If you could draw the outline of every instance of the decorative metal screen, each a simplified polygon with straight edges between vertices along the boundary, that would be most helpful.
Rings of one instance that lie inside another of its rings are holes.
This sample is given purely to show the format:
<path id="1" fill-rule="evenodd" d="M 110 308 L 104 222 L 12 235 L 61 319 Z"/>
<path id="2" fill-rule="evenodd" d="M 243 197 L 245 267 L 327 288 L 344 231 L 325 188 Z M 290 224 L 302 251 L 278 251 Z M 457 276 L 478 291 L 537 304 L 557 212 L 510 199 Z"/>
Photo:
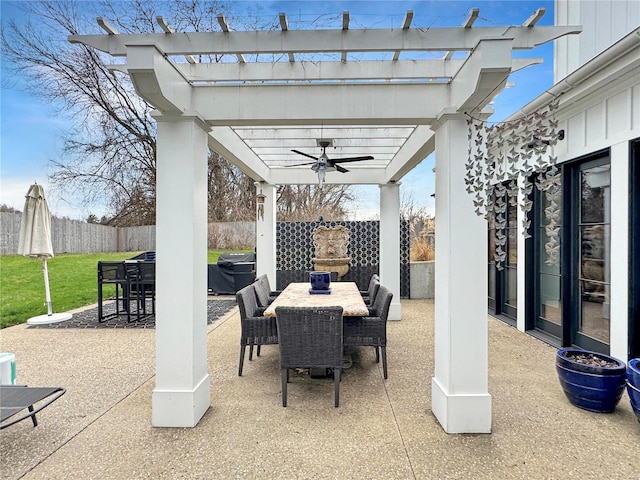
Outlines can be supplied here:
<path id="1" fill-rule="evenodd" d="M 277 288 L 282 289 L 290 282 L 300 282 L 307 281 L 307 272 L 313 270 L 313 263 L 311 259 L 315 256 L 312 234 L 315 228 L 322 225 L 332 227 L 343 225 L 349 229 L 350 236 L 347 254 L 352 258 L 348 272 L 342 280 L 356 282 L 360 290 L 365 290 L 368 286 L 369 279 L 373 273 L 379 273 L 380 254 L 379 250 L 380 232 L 379 221 L 346 221 L 344 222 L 277 222 L 276 229 L 276 248 Z M 400 228 L 400 293 L 402 298 L 408 298 L 410 294 L 409 286 L 410 236 L 410 227 L 408 221 L 401 221 Z"/>

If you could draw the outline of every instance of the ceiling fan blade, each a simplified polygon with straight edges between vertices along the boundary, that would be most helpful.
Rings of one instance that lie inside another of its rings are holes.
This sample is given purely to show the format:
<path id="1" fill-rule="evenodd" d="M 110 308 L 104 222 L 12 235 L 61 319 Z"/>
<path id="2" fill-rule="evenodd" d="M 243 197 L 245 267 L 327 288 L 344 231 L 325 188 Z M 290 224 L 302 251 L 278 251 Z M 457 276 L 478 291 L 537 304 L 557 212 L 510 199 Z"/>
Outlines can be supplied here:
<path id="1" fill-rule="evenodd" d="M 318 157 L 313 156 L 309 154 L 296 150 L 290 150 L 296 153 L 304 156 L 315 160 L 317 161 L 318 159 Z"/>
<path id="2" fill-rule="evenodd" d="M 338 172 L 345 173 L 349 172 L 348 171 L 348 170 L 341 166 L 337 164 L 334 165 L 334 166 Z"/>
<path id="3" fill-rule="evenodd" d="M 359 157 L 353 157 L 337 159 L 331 159 L 331 162 L 336 163 L 342 163 L 360 161 L 368 160 L 372 160 L 375 158 L 372 156 L 363 156 Z"/>
<path id="4" fill-rule="evenodd" d="M 291 165 L 285 165 L 285 167 L 293 167 L 304 166 L 313 165 L 317 163 L 318 162 L 305 162 L 307 163 L 303 163 Z"/>

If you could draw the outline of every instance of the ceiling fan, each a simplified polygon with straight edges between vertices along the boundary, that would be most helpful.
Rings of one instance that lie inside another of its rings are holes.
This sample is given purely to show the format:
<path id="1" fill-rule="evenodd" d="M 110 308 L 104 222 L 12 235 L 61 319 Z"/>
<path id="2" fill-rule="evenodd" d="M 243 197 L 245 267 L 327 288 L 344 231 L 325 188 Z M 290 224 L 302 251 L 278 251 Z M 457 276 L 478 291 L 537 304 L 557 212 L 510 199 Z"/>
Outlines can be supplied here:
<path id="1" fill-rule="evenodd" d="M 337 171 L 343 173 L 345 173 L 349 171 L 339 164 L 343 163 L 375 159 L 373 156 L 365 156 L 333 159 L 329 159 L 326 153 L 326 149 L 330 144 L 331 142 L 327 140 L 320 140 L 318 143 L 322 150 L 321 156 L 317 157 L 294 149 L 292 151 L 300 155 L 313 159 L 315 161 L 288 166 L 292 167 L 306 165 L 311 165 L 311 169 L 318 174 L 319 187 L 322 188 L 324 181 L 326 172 L 331 171 Z"/>

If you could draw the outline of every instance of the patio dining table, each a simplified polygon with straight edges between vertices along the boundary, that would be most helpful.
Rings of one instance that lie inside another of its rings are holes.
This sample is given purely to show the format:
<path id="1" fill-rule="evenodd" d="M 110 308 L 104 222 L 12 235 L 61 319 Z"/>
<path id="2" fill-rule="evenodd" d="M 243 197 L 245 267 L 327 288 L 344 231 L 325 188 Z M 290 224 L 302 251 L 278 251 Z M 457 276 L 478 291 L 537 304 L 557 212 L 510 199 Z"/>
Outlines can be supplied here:
<path id="1" fill-rule="evenodd" d="M 343 316 L 365 316 L 369 315 L 369 311 L 363 299 L 355 282 L 331 282 L 330 286 L 331 292 L 328 294 L 322 294 L 310 293 L 310 282 L 303 283 L 290 283 L 276 298 L 269 306 L 264 313 L 264 316 L 272 317 L 276 316 L 275 309 L 280 306 L 309 306 L 313 307 L 340 306 L 343 308 Z"/>
<path id="2" fill-rule="evenodd" d="M 341 306 L 343 310 L 343 317 L 354 316 L 369 316 L 369 311 L 355 282 L 330 282 L 330 293 L 310 293 L 310 282 L 303 283 L 290 283 L 276 298 L 265 311 L 263 315 L 267 317 L 276 317 L 276 307 L 283 306 L 320 307 L 333 306 Z M 325 377 L 327 370 L 322 368 L 315 368 L 310 370 L 310 376 L 315 377 Z M 343 358 L 343 368 L 350 368 L 352 364 L 351 354 L 345 354 Z"/>

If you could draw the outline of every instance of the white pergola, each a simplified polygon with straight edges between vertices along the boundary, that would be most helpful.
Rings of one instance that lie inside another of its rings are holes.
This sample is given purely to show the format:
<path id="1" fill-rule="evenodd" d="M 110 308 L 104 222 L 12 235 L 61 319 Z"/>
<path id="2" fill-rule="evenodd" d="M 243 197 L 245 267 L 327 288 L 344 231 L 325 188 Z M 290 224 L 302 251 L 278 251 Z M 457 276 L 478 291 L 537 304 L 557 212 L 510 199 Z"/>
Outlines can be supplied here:
<path id="1" fill-rule="evenodd" d="M 491 429 L 491 397 L 488 391 L 487 325 L 486 222 L 476 215 L 463 181 L 468 153 L 466 114 L 486 115 L 485 106 L 502 90 L 510 73 L 542 60 L 512 58 L 512 50 L 525 50 L 581 29 L 574 26 L 536 27 L 545 10 L 536 12 L 520 26 L 473 28 L 479 10 L 474 9 L 460 28 L 411 28 L 413 12 L 408 11 L 401 29 L 349 29 L 349 12 L 344 12 L 341 30 L 289 30 L 285 14 L 280 14 L 280 31 L 231 31 L 223 16 L 218 16 L 221 32 L 175 32 L 161 16 L 157 19 L 165 34 L 120 34 L 104 19 L 97 20 L 107 34 L 70 36 L 70 40 L 127 60 L 111 66 L 130 75 L 138 94 L 156 108 L 157 132 L 157 248 L 156 383 L 152 399 L 152 425 L 170 427 L 194 427 L 210 405 L 210 383 L 206 358 L 207 147 L 217 151 L 255 180 L 266 200 L 263 214 L 257 220 L 257 274 L 266 273 L 275 284 L 275 193 L 277 184 L 317 184 L 317 175 L 307 166 L 287 167 L 307 160 L 291 151 L 295 149 L 319 156 L 318 139 L 330 139 L 329 158 L 374 155 L 374 160 L 343 164 L 350 172 L 327 172 L 325 183 L 380 185 L 381 281 L 395 293 L 389 319 L 400 320 L 399 191 L 401 179 L 435 149 L 436 153 L 436 283 L 435 374 L 432 380 L 432 410 L 447 433 L 488 433 Z M 223 59 L 216 63 L 200 63 L 211 54 Z"/>

